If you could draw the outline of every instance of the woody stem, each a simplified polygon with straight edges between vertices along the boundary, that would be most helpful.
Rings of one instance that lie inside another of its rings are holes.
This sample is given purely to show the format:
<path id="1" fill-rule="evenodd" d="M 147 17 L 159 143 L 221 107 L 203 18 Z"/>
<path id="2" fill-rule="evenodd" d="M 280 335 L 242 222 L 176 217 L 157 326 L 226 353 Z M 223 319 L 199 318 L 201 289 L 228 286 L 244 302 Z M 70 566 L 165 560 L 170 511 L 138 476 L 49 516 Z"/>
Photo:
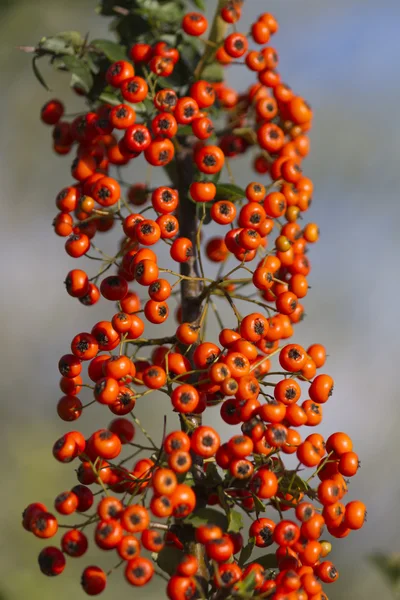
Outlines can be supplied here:
<path id="1" fill-rule="evenodd" d="M 180 271 L 183 276 L 191 278 L 181 280 L 181 299 L 182 321 L 190 323 L 197 326 L 200 321 L 202 310 L 202 292 L 204 288 L 204 281 L 200 280 L 199 261 L 197 254 L 196 243 L 197 232 L 199 224 L 196 212 L 196 206 L 189 198 L 189 188 L 194 178 L 192 147 L 184 147 L 176 154 L 176 175 L 180 201 L 179 215 L 180 231 L 180 236 L 190 239 L 193 246 L 193 254 L 186 263 L 181 263 Z M 193 530 L 185 532 L 181 531 L 186 542 L 186 549 L 197 558 L 199 564 L 198 573 L 201 586 L 206 594 L 210 575 L 207 564 L 203 545 L 196 543 Z M 202 418 L 200 414 L 186 414 L 180 415 L 181 429 L 189 435 L 202 424 Z M 204 474 L 202 458 L 193 453 L 193 476 L 199 487 L 197 493 L 197 507 L 202 502 L 201 493 L 201 481 Z M 195 348 L 194 344 L 187 356 L 191 360 Z"/>

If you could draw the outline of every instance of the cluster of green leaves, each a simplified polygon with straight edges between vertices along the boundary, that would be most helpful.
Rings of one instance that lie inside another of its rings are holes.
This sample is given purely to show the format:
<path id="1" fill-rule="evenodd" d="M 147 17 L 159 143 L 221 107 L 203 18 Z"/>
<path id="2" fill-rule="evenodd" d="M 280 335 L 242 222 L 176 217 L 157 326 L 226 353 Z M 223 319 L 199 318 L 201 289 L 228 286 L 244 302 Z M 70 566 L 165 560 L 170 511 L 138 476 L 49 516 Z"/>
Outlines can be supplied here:
<path id="1" fill-rule="evenodd" d="M 179 527 L 197 528 L 203 525 L 212 523 L 218 526 L 224 531 L 231 533 L 239 533 L 244 529 L 245 525 L 243 518 L 243 512 L 237 508 L 232 498 L 225 490 L 232 478 L 228 473 L 224 478 L 218 470 L 215 463 L 209 463 L 202 485 L 209 493 L 216 492 L 219 498 L 219 508 L 200 507 L 185 518 Z M 255 562 L 263 566 L 265 570 L 274 571 L 277 567 L 276 557 L 274 553 L 268 553 L 253 559 L 253 554 L 255 547 L 255 538 L 250 537 L 242 549 L 238 559 L 239 565 L 244 568 Z M 175 574 L 177 566 L 183 555 L 183 551 L 175 548 L 166 547 L 159 554 L 154 554 L 153 558 L 161 569 L 170 575 Z M 254 590 L 255 582 L 254 575 L 250 574 L 240 585 L 239 593 L 245 596 L 250 594 Z M 254 494 L 255 510 L 257 517 L 266 510 L 266 505 Z M 193 476 L 189 472 L 185 479 L 185 484 L 196 486 Z M 240 483 L 236 481 L 235 486 Z M 293 484 L 297 486 L 297 481 Z"/>
<path id="2" fill-rule="evenodd" d="M 224 477 L 218 469 L 215 463 L 208 463 L 206 473 L 201 485 L 207 495 L 217 492 L 219 500 L 219 508 L 214 508 L 207 506 L 201 506 L 188 516 L 178 525 L 178 529 L 185 535 L 181 528 L 197 528 L 203 525 L 212 523 L 218 526 L 224 531 L 231 533 L 240 533 L 245 527 L 243 511 L 237 506 L 230 494 L 226 491 L 232 481 L 231 475 L 227 472 Z M 239 565 L 244 568 L 255 561 L 267 570 L 273 570 L 277 568 L 276 556 L 273 552 L 253 559 L 253 552 L 255 548 L 255 539 L 250 537 L 242 549 L 238 559 Z M 176 572 L 176 568 L 183 555 L 183 551 L 169 546 L 153 556 L 160 569 L 171 575 Z M 241 583 L 241 591 L 250 594 L 254 589 L 255 581 L 252 574 Z M 254 494 L 256 516 L 266 511 L 266 505 Z M 186 473 L 185 484 L 197 487 L 198 483 L 194 479 L 192 473 Z M 245 483 L 235 481 L 235 487 L 241 486 L 246 487 Z"/>
<path id="3" fill-rule="evenodd" d="M 184 525 L 190 525 L 195 528 L 211 523 L 220 527 L 225 531 L 236 533 L 240 532 L 244 527 L 242 515 L 239 511 L 230 509 L 226 512 L 207 507 L 198 509 L 184 519 Z M 255 545 L 255 538 L 249 538 L 248 542 L 243 548 L 240 554 L 238 562 L 241 567 L 245 567 L 255 562 L 267 569 L 275 570 L 277 567 L 276 557 L 274 553 L 270 553 L 250 561 Z M 183 551 L 175 548 L 166 547 L 159 553 L 154 555 L 153 557 L 161 569 L 170 575 L 174 573 L 178 564 L 183 557 Z M 254 578 L 245 579 L 243 583 L 248 593 L 254 589 Z"/>
<path id="4" fill-rule="evenodd" d="M 172 87 L 184 94 L 203 53 L 201 42 L 185 34 L 180 27 L 184 14 L 189 10 L 190 4 L 187 0 L 123 0 L 116 5 L 115 0 L 101 0 L 97 10 L 99 14 L 113 18 L 110 27 L 116 40 L 101 39 L 89 40 L 76 31 L 60 32 L 54 36 L 43 38 L 33 50 L 33 69 L 36 76 L 43 86 L 49 89 L 38 67 L 38 59 L 48 57 L 54 68 L 71 73 L 71 87 L 78 88 L 87 95 L 91 103 L 100 100 L 116 104 L 121 100 L 106 85 L 104 74 L 110 63 L 127 58 L 129 49 L 135 42 L 142 42 L 152 44 L 159 41 L 164 41 L 179 50 L 180 58 L 171 77 L 157 79 L 157 87 Z M 203 77 L 211 81 L 219 81 L 223 79 L 222 67 L 217 62 L 211 62 L 203 72 Z M 203 0 L 195 0 L 191 3 L 198 8 L 205 9 Z"/>
<path id="5" fill-rule="evenodd" d="M 38 68 L 37 61 L 43 57 L 49 57 L 51 65 L 58 70 L 69 72 L 71 76 L 70 87 L 77 87 L 86 94 L 90 94 L 94 88 L 96 76 L 106 69 L 110 63 L 119 60 L 126 59 L 125 49 L 118 43 L 108 40 L 95 39 L 89 42 L 79 32 L 73 31 L 59 32 L 54 36 L 42 38 L 34 50 L 33 67 L 35 74 L 43 86 L 49 89 Z"/>

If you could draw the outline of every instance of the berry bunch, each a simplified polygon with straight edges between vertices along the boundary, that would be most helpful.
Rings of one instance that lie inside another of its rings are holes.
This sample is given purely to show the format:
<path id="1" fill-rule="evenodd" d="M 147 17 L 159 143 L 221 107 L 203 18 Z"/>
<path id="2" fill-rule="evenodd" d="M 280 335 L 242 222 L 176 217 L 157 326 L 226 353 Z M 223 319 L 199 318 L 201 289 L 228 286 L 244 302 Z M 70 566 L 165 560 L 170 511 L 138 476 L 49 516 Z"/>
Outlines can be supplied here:
<path id="1" fill-rule="evenodd" d="M 91 541 L 117 558 L 118 563 L 107 573 L 97 566 L 87 566 L 82 573 L 82 587 L 89 596 L 103 592 L 110 574 L 122 567 L 129 585 L 144 586 L 155 574 L 167 579 L 167 596 L 172 600 L 203 598 L 270 598 L 274 600 L 327 600 L 323 587 L 339 578 L 335 566 L 327 559 L 332 544 L 322 538 L 325 526 L 333 538 L 342 538 L 363 525 L 367 513 L 363 502 L 345 502 L 349 479 L 360 467 L 350 436 L 338 431 L 325 440 L 321 434 L 306 431 L 322 422 L 323 406 L 333 393 L 333 379 L 322 371 L 327 356 L 324 346 L 316 343 L 307 348 L 289 341 L 305 313 L 301 300 L 308 294 L 308 247 L 319 239 L 318 225 L 301 221 L 311 202 L 313 182 L 302 173 L 302 161 L 308 154 L 312 111 L 306 101 L 281 82 L 276 49 L 267 45 L 279 26 L 271 13 L 260 15 L 248 34 L 237 32 L 243 2 L 221 0 L 211 27 L 202 13 L 188 11 L 182 1 L 182 15 L 165 18 L 163 27 L 176 41 L 175 45 L 157 37 L 152 19 L 141 17 L 145 27 L 135 43 L 127 43 L 121 33 L 120 60 L 102 40 L 73 48 L 87 69 L 94 65 L 89 83 L 73 78 L 74 91 L 86 97 L 89 109 L 68 122 L 61 102 L 53 99 L 42 108 L 41 119 L 53 128 L 54 150 L 59 154 L 75 153 L 70 172 L 74 181 L 56 195 L 55 233 L 66 238 L 65 249 L 70 258 L 87 257 L 100 262 L 100 270 L 91 277 L 82 269 L 71 269 L 65 281 L 68 294 L 88 307 L 103 298 L 112 304 L 107 318 L 72 336 L 70 348 L 59 360 L 61 397 L 56 409 L 63 422 L 75 422 L 96 403 L 113 414 L 106 428 L 97 429 L 87 438 L 77 430 L 67 432 L 53 445 L 53 455 L 60 463 L 76 463 L 78 485 L 56 496 L 53 513 L 39 501 L 26 507 L 22 526 L 39 538 L 50 539 L 62 528 L 66 530 L 58 546 L 48 546 L 39 553 L 40 570 L 48 576 L 63 573 L 67 557 L 84 557 Z M 155 442 L 133 412 L 156 391 L 165 395 L 180 421 L 180 429 L 167 432 L 167 423 Z M 120 167 L 131 164 L 141 154 L 150 167 L 163 167 L 170 180 L 156 188 L 147 183 L 126 184 Z M 232 63 L 254 71 L 259 81 L 241 94 L 225 85 L 219 69 Z M 252 152 L 256 179 L 241 188 L 235 182 L 230 159 Z M 116 226 L 123 235 L 114 257 L 106 254 L 93 240 Z M 241 428 L 223 442 L 215 428 L 202 423 L 203 413 L 214 421 L 218 410 L 224 423 Z M 185 81 L 177 77 L 197 42 L 194 69 Z M 118 6 L 120 31 L 136 13 Z M 60 524 L 58 515 L 82 514 L 76 525 Z M 212 311 L 221 329 L 213 338 L 206 318 Z M 160 337 L 146 337 L 147 323 L 162 326 Z M 253 559 L 253 549 L 274 546 L 274 552 Z M 54 57 L 54 46 L 45 41 L 37 51 Z M 85 406 L 78 395 L 88 387 L 93 398 Z M 205 259 L 216 264 L 214 275 L 205 275 Z M 171 301 L 177 303 L 174 325 L 169 326 Z M 211 222 L 220 235 L 210 237 L 203 231 Z M 70 51 L 56 62 L 68 71 Z M 145 446 L 134 441 L 138 427 L 147 441 Z M 274 356 L 278 359 L 277 371 L 270 365 Z M 232 315 L 221 314 L 221 302 Z M 226 170 L 229 182 L 220 182 Z M 171 260 L 164 261 L 166 246 Z M 252 522 L 244 527 L 243 515 Z M 210 28 L 209 39 L 201 37 Z"/>

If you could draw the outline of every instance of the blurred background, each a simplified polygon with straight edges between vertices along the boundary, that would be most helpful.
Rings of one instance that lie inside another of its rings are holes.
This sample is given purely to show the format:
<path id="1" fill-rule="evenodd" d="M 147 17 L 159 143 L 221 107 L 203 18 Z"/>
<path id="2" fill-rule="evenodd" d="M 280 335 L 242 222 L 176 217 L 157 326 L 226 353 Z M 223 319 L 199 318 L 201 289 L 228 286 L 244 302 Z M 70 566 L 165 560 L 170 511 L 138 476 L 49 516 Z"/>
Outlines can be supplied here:
<path id="1" fill-rule="evenodd" d="M 343 429 L 352 436 L 363 467 L 350 486 L 350 499 L 364 499 L 368 507 L 368 522 L 363 530 L 335 543 L 333 558 L 340 572 L 340 581 L 328 590 L 330 600 L 392 599 L 392 590 L 366 557 L 373 551 L 400 551 L 399 407 L 397 374 L 399 278 L 398 274 L 400 206 L 398 176 L 400 157 L 399 85 L 398 76 L 400 41 L 398 30 L 400 7 L 398 0 L 248 0 L 240 27 L 244 32 L 255 17 L 267 10 L 276 14 L 281 29 L 272 42 L 279 51 L 282 78 L 311 102 L 315 113 L 311 154 L 304 167 L 315 183 L 314 203 L 305 218 L 320 224 L 321 238 L 317 248 L 311 248 L 311 291 L 305 302 L 308 318 L 297 328 L 295 340 L 306 346 L 314 341 L 326 344 L 329 355 L 327 370 L 335 379 L 335 394 L 324 410 L 323 434 Z M 99 38 L 107 33 L 108 20 L 95 15 L 96 0 L 0 0 L 1 71 L 2 75 L 0 152 L 1 209 L 0 234 L 2 308 L 0 318 L 2 335 L 0 393 L 0 450 L 3 464 L 0 497 L 0 600 L 85 598 L 78 581 L 85 562 L 111 566 L 109 557 L 90 555 L 87 562 L 70 559 L 64 575 L 51 581 L 40 574 L 35 558 L 43 545 L 20 527 L 20 513 L 29 502 L 40 501 L 52 506 L 55 496 L 76 483 L 73 467 L 54 462 L 50 452 L 54 440 L 71 427 L 56 419 L 55 405 L 59 397 L 57 361 L 67 351 L 72 335 L 113 314 L 103 301 L 91 311 L 69 297 L 62 286 L 66 273 L 77 264 L 64 253 L 64 242 L 53 234 L 51 223 L 55 213 L 54 198 L 59 190 L 70 183 L 69 160 L 52 155 L 50 130 L 39 122 L 39 109 L 52 95 L 66 98 L 68 112 L 80 111 L 81 103 L 68 89 L 68 78 L 44 68 L 45 77 L 53 91 L 49 95 L 38 83 L 31 72 L 30 57 L 16 50 L 17 45 L 34 45 L 43 36 L 72 28 Z M 138 407 L 137 415 L 159 436 L 163 411 L 151 400 Z M 107 424 L 97 407 L 79 422 L 85 432 Z M 102 597 L 111 598 L 120 593 L 132 593 L 118 572 Z M 251 74 L 240 69 L 228 70 L 228 82 L 241 88 L 252 82 Z M 239 184 L 245 186 L 252 176 L 242 163 L 234 170 Z M 138 593 L 145 598 L 161 597 L 157 581 Z M 140 169 L 132 170 L 131 182 L 140 181 Z M 211 12 L 214 2 L 206 0 Z"/>

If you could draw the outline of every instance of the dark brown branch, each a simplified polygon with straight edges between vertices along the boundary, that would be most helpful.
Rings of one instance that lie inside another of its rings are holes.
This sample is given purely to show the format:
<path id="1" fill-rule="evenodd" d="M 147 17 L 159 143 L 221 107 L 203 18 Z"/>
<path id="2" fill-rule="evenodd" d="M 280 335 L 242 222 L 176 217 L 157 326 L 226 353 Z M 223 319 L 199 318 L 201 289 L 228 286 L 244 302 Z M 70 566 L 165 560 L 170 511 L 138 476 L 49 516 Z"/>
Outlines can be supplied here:
<path id="1" fill-rule="evenodd" d="M 185 147 L 176 154 L 176 163 L 177 181 L 180 201 L 179 210 L 180 236 L 190 239 L 193 245 L 193 255 L 186 263 L 182 263 L 180 271 L 183 276 L 200 278 L 196 245 L 197 230 L 199 225 L 196 213 L 196 205 L 189 198 L 189 188 L 194 179 L 193 156 L 191 147 Z M 181 293 L 182 321 L 198 325 L 200 319 L 202 303 L 202 294 L 204 287 L 204 282 L 200 280 L 181 279 Z M 203 545 L 195 543 L 193 527 L 185 527 L 181 533 L 186 540 L 185 544 L 187 551 L 196 556 L 199 564 L 198 577 L 200 583 L 206 593 L 210 574 L 207 564 Z M 196 454 L 192 454 L 193 462 L 192 472 L 195 480 L 199 485 L 196 490 L 197 506 L 205 505 L 206 499 L 202 497 L 202 488 L 201 483 L 205 476 L 203 468 L 203 459 Z M 181 429 L 190 435 L 194 430 L 202 424 L 202 418 L 200 414 L 186 414 L 180 415 Z M 189 358 L 193 356 L 194 347 L 189 354 Z"/>
<path id="2" fill-rule="evenodd" d="M 179 213 L 180 231 L 180 236 L 190 239 L 193 245 L 193 255 L 188 262 L 181 264 L 181 274 L 187 277 L 200 277 L 196 252 L 196 239 L 198 224 L 198 220 L 196 214 L 196 205 L 189 200 L 189 188 L 194 178 L 194 174 L 192 152 L 192 148 L 185 148 L 176 155 L 177 174 L 179 179 L 178 186 L 180 198 L 180 209 Z M 182 317 L 184 322 L 196 323 L 199 320 L 201 311 L 201 303 L 199 299 L 203 289 L 203 281 L 185 279 L 181 281 L 182 305 Z"/>

